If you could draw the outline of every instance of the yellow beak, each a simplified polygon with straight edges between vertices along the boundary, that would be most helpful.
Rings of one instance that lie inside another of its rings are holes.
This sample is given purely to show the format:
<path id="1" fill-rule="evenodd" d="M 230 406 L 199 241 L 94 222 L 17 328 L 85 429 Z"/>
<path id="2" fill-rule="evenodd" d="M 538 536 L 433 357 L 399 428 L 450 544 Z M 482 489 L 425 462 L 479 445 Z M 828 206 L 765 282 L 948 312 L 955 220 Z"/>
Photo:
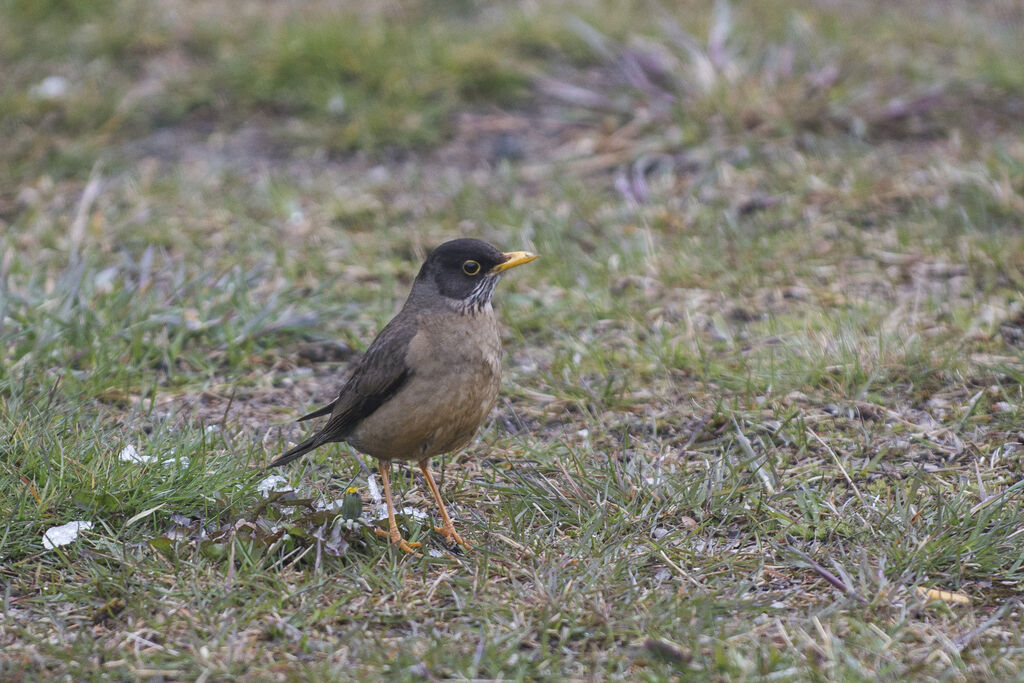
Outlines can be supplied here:
<path id="1" fill-rule="evenodd" d="M 513 252 L 505 252 L 504 255 L 507 260 L 495 266 L 491 269 L 490 273 L 495 274 L 503 272 L 511 268 L 528 263 L 538 258 L 538 255 L 529 252 L 521 251 L 515 251 Z"/>

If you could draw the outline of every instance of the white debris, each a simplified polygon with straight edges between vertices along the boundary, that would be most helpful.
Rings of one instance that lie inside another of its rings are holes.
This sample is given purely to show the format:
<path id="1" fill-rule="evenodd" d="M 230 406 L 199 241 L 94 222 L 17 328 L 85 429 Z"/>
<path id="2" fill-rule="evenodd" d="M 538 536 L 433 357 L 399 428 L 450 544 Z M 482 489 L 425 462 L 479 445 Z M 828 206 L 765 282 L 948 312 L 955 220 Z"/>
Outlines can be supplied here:
<path id="1" fill-rule="evenodd" d="M 422 522 L 428 519 L 428 515 L 425 511 L 418 509 L 409 507 L 405 507 L 399 513 L 412 517 L 418 521 Z"/>
<path id="2" fill-rule="evenodd" d="M 68 80 L 59 76 L 49 76 L 30 88 L 29 93 L 30 96 L 37 99 L 56 100 L 63 98 L 68 92 L 70 88 L 70 84 Z"/>
<path id="3" fill-rule="evenodd" d="M 344 114 L 346 110 L 346 101 L 343 95 L 339 93 L 336 93 L 329 98 L 326 105 L 326 109 L 328 113 L 334 116 L 340 116 Z"/>
<path id="4" fill-rule="evenodd" d="M 319 511 L 323 511 L 336 512 L 340 510 L 344 502 L 344 499 L 335 499 L 331 501 L 327 501 L 322 499 L 319 499 L 314 502 L 314 508 Z"/>
<path id="5" fill-rule="evenodd" d="M 405 515 L 411 517 L 420 522 L 425 521 L 428 517 L 427 513 L 418 509 L 410 507 L 403 507 L 405 508 L 395 510 L 396 515 Z M 378 510 L 375 519 L 378 520 L 386 519 L 388 516 L 386 506 L 384 506 Z"/>
<path id="6" fill-rule="evenodd" d="M 133 444 L 127 444 L 121 451 L 119 455 L 119 460 L 123 462 L 130 462 L 138 464 L 149 464 L 157 461 L 156 457 L 141 455 Z"/>
<path id="7" fill-rule="evenodd" d="M 291 488 L 286 479 L 280 475 L 275 474 L 267 477 L 259 482 L 257 489 L 261 494 L 266 495 L 272 492 L 290 490 Z"/>
<path id="8" fill-rule="evenodd" d="M 368 475 L 367 482 L 367 486 L 369 495 L 374 504 L 379 506 L 383 504 L 383 499 L 379 488 L 376 482 L 375 475 L 371 474 Z"/>
<path id="9" fill-rule="evenodd" d="M 115 282 L 119 272 L 118 267 L 109 267 L 100 271 L 94 278 L 94 285 L 98 293 L 107 294 L 113 291 Z"/>
<path id="10" fill-rule="evenodd" d="M 46 530 L 43 537 L 43 547 L 48 550 L 69 544 L 76 540 L 81 530 L 90 530 L 94 525 L 88 521 L 72 521 L 60 526 L 52 527 Z"/>
<path id="11" fill-rule="evenodd" d="M 121 451 L 119 455 L 119 460 L 123 462 L 129 462 L 142 465 L 160 463 L 166 466 L 172 463 L 176 463 L 181 467 L 188 467 L 189 463 L 189 458 L 185 456 L 173 457 L 174 453 L 172 448 L 167 455 L 172 456 L 162 460 L 155 456 L 145 455 L 140 454 L 133 444 L 127 444 Z"/>
<path id="12" fill-rule="evenodd" d="M 364 179 L 374 185 L 380 185 L 389 182 L 392 177 L 392 173 L 388 166 L 382 164 L 374 167 L 364 174 Z"/>

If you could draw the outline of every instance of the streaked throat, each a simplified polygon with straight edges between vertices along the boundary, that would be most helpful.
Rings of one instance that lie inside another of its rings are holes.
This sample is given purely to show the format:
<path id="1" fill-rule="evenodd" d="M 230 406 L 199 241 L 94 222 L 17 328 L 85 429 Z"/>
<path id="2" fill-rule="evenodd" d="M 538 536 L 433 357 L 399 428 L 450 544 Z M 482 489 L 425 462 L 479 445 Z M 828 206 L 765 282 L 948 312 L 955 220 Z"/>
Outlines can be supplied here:
<path id="1" fill-rule="evenodd" d="M 501 277 L 500 273 L 499 274 L 485 275 L 466 298 L 454 302 L 457 310 L 464 315 L 475 315 L 491 308 L 491 302 L 495 288 Z"/>

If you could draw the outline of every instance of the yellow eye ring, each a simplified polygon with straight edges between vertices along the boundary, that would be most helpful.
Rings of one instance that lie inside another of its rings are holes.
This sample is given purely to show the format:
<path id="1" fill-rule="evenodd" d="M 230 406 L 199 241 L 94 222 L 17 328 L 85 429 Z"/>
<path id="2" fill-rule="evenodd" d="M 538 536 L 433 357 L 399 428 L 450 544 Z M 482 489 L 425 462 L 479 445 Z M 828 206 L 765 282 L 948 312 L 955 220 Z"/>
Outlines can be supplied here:
<path id="1" fill-rule="evenodd" d="M 481 268 L 480 264 L 474 260 L 466 260 L 462 265 L 462 270 L 466 275 L 473 276 L 477 275 L 480 272 Z"/>

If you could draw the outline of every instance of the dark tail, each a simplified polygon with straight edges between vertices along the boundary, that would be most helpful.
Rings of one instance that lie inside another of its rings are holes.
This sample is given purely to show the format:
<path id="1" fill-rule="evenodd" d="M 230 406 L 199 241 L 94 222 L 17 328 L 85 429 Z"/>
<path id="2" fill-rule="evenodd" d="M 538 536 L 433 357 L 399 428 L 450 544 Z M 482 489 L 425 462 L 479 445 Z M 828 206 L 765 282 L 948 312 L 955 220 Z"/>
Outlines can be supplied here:
<path id="1" fill-rule="evenodd" d="M 283 454 L 279 456 L 268 464 L 268 468 L 284 465 L 291 462 L 326 442 L 321 431 L 302 442 Z M 299 422 L 326 415 L 331 413 L 337 400 L 313 412 L 298 418 Z"/>
<path id="2" fill-rule="evenodd" d="M 329 404 L 315 411 L 298 418 L 299 422 L 322 416 L 331 414 L 337 401 L 334 401 Z"/>
<path id="3" fill-rule="evenodd" d="M 276 458 L 268 464 L 268 468 L 284 465 L 291 462 L 300 457 L 308 452 L 313 450 L 324 443 L 321 433 L 317 433 Z"/>

